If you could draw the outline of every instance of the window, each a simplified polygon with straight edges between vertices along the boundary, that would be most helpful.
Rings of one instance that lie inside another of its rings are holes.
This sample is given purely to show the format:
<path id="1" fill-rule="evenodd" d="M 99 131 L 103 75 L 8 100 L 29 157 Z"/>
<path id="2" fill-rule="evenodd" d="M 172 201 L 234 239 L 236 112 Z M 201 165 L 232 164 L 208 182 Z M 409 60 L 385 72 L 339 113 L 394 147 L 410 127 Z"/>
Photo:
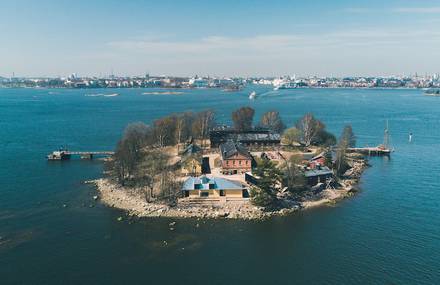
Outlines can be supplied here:
<path id="1" fill-rule="evenodd" d="M 219 190 L 220 196 L 225 196 L 225 191 L 224 190 L 220 190 L 220 192 Z"/>
<path id="2" fill-rule="evenodd" d="M 203 192 L 200 192 L 200 197 L 209 197 L 209 192 L 205 191 L 201 191 Z"/>
<path id="3" fill-rule="evenodd" d="M 241 159 L 239 162 L 239 165 L 243 164 L 242 163 Z"/>

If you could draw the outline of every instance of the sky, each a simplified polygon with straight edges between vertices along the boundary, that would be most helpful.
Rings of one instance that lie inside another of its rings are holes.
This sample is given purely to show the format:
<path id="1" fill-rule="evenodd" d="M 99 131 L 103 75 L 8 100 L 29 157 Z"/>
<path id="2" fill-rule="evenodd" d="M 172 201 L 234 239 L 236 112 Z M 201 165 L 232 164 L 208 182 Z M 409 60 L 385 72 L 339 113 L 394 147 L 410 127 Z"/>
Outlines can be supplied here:
<path id="1" fill-rule="evenodd" d="M 286 75 L 309 76 L 379 76 L 419 74 L 431 74 L 440 72 L 440 1 L 391 0 L 387 1 L 370 0 L 366 1 L 328 0 L 307 1 L 285 0 L 186 1 L 92 0 L 59 1 L 39 0 L 0 0 L 0 76 L 65 76 L 75 73 L 81 76 L 103 76 L 111 74 L 132 76 L 145 74 L 187 76 L 198 75 L 221 76 L 277 76 Z"/>

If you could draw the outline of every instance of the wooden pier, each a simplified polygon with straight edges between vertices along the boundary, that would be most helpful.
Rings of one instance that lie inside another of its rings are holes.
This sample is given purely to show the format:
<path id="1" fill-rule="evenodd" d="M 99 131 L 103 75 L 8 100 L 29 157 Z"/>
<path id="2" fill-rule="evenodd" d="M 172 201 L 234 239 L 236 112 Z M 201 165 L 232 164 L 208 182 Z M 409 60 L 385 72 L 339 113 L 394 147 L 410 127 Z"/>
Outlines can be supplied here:
<path id="1" fill-rule="evenodd" d="M 390 156 L 390 154 L 395 150 L 390 147 L 390 139 L 389 130 L 388 119 L 386 122 L 386 126 L 384 130 L 384 139 L 383 144 L 380 145 L 376 147 L 371 147 L 355 148 L 357 147 L 349 148 L 348 147 L 347 152 L 355 153 L 359 153 L 364 155 L 373 156 Z"/>
<path id="2" fill-rule="evenodd" d="M 111 156 L 115 153 L 111 151 L 73 151 L 63 150 L 59 150 L 57 151 L 53 151 L 51 154 L 47 155 L 47 159 L 50 160 L 68 160 L 73 156 L 78 156 L 82 159 L 92 159 L 96 156 Z"/>
<path id="3" fill-rule="evenodd" d="M 379 146 L 378 147 L 374 147 L 354 148 L 349 148 L 348 147 L 347 152 L 354 153 L 358 153 L 370 156 L 390 156 L 390 155 L 392 151 L 391 149 Z"/>

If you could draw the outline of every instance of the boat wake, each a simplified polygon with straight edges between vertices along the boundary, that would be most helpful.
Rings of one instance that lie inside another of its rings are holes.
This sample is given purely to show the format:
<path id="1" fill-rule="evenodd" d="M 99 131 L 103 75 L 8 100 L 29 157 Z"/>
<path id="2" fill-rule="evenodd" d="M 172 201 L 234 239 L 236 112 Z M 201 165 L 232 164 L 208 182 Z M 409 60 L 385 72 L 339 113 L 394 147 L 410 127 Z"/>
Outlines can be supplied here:
<path id="1" fill-rule="evenodd" d="M 141 94 L 144 95 L 179 95 L 184 94 L 184 92 L 168 91 L 161 92 L 155 91 L 157 92 L 145 92 Z"/>
<path id="2" fill-rule="evenodd" d="M 98 93 L 94 94 L 85 94 L 86 97 L 115 97 L 120 95 L 117 93 L 109 94 Z"/>

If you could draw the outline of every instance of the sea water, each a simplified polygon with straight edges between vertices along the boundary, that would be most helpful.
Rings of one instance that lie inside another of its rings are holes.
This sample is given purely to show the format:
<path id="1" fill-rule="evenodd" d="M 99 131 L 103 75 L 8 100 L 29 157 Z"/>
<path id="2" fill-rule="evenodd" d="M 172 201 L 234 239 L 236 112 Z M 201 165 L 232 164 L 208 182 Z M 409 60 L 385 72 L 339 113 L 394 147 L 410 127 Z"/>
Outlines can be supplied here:
<path id="1" fill-rule="evenodd" d="M 69 89 L 0 89 L 0 284 L 400 284 L 440 284 L 440 156 L 440 98 L 424 95 L 418 90 L 297 89 L 273 91 L 269 88 L 252 86 L 242 91 L 228 93 L 215 89 L 181 90 L 182 94 L 159 94 L 164 90 L 140 89 L 111 89 L 91 90 Z M 325 123 L 330 131 L 339 136 L 344 125 L 352 124 L 359 146 L 376 146 L 382 142 L 385 124 L 388 119 L 392 146 L 396 149 L 390 158 L 377 157 L 370 160 L 371 166 L 362 177 L 358 194 L 335 205 L 305 211 L 264 221 L 208 220 L 177 220 L 174 232 L 167 226 L 173 219 L 116 220 L 123 213 L 92 200 L 96 192 L 91 186 L 84 185 L 82 181 L 102 177 L 102 164 L 99 160 L 83 161 L 76 159 L 60 162 L 47 162 L 44 156 L 64 145 L 73 150 L 113 150 L 126 124 L 139 121 L 149 123 L 162 116 L 177 112 L 213 109 L 219 122 L 229 124 L 231 112 L 241 106 L 250 106 L 256 110 L 256 122 L 265 111 L 278 110 L 287 126 L 292 126 L 304 113 L 311 112 Z M 248 100 L 249 93 L 254 90 L 258 93 L 256 100 Z M 409 143 L 408 136 L 410 132 L 414 135 Z M 104 94 L 100 96 L 85 96 L 91 94 Z"/>

